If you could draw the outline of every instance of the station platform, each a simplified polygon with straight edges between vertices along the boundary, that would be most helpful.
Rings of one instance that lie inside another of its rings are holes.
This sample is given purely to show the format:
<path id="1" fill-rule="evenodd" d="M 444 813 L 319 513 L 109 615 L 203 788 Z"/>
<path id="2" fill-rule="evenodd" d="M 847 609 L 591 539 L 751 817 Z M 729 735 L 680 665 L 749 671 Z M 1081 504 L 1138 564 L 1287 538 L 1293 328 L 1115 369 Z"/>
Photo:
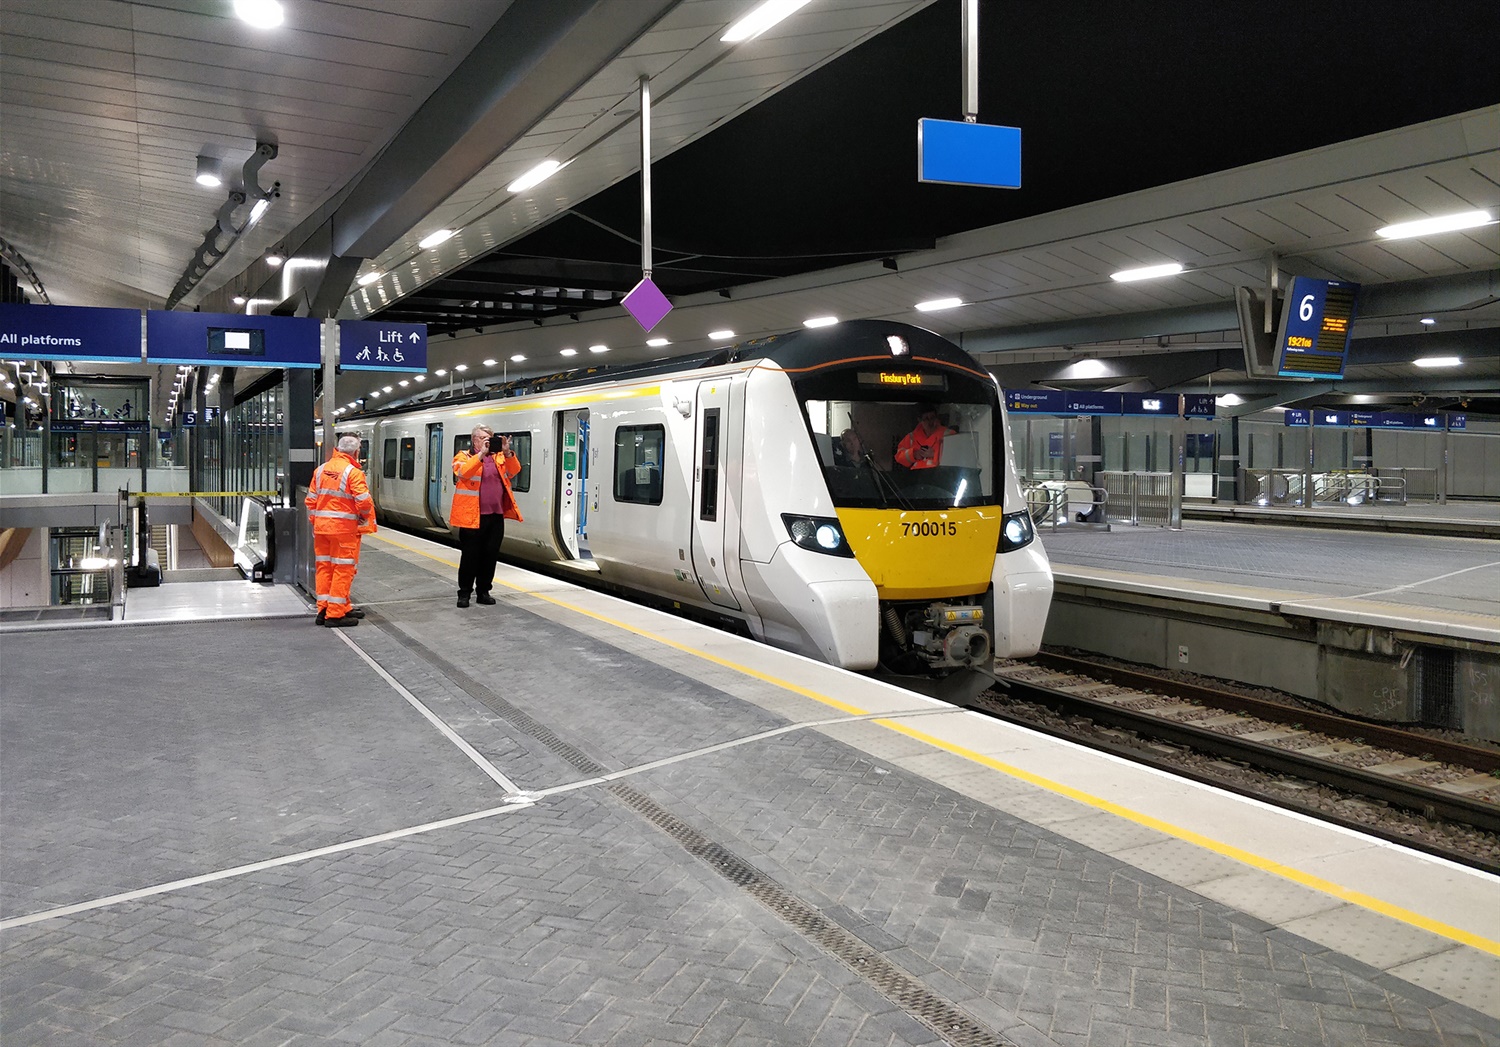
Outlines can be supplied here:
<path id="1" fill-rule="evenodd" d="M 314 628 L 310 608 L 297 617 L 131 619 L 67 628 L 6 631 L 0 714 L 0 1042 L 27 1044 L 779 1044 L 1240 1045 L 1500 1043 L 1500 879 L 1137 766 L 562 581 L 501 565 L 492 606 L 454 607 L 457 550 L 386 530 L 366 540 L 354 597 L 370 616 L 355 630 Z"/>
<path id="2" fill-rule="evenodd" d="M 1230 607 L 1270 611 L 1350 624 L 1387 626 L 1486 643 L 1500 643 L 1500 544 L 1490 540 L 1444 536 L 1315 529 L 1285 525 L 1254 525 L 1189 520 L 1181 529 L 1117 526 L 1108 531 L 1039 531 L 1059 582 L 1149 594 L 1187 594 Z"/>
<path id="3" fill-rule="evenodd" d="M 1309 507 L 1189 503 L 1183 506 L 1184 519 L 1278 524 L 1360 531 L 1376 531 L 1491 539 L 1500 538 L 1500 501 L 1449 501 L 1445 504 L 1418 502 L 1401 505 L 1380 503 L 1356 505 L 1320 504 Z"/>

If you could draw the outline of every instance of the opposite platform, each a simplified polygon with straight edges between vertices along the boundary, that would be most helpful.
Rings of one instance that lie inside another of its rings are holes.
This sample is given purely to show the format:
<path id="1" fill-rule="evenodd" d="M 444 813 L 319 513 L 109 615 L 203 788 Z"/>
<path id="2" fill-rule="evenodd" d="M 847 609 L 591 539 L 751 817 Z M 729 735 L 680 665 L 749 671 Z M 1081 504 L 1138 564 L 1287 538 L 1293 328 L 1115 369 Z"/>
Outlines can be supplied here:
<path id="1" fill-rule="evenodd" d="M 1500 977 L 1500 884 L 1487 877 L 991 721 L 807 660 L 543 577 L 501 567 L 497 607 L 453 607 L 454 550 L 384 531 L 367 542 L 355 596 L 372 614 L 357 630 L 329 631 L 290 619 L 24 633 L 8 637 L 3 707 L 0 1031 L 5 1043 L 924 1043 L 1113 1044 L 1500 1043 L 1491 988 Z"/>

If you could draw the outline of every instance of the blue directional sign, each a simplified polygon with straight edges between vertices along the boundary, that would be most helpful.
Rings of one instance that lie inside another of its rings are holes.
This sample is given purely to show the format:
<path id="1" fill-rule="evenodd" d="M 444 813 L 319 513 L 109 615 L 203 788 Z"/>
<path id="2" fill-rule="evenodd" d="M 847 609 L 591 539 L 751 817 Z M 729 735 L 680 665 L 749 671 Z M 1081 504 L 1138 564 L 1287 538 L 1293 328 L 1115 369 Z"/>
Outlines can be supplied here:
<path id="1" fill-rule="evenodd" d="M 0 358 L 141 363 L 141 315 L 140 310 L 58 306 L 0 304 Z"/>
<path id="2" fill-rule="evenodd" d="M 1284 424 L 1290 426 L 1306 426 L 1310 421 L 1317 426 L 1362 428 L 1443 430 L 1446 421 L 1449 430 L 1462 430 L 1466 428 L 1466 415 L 1446 415 L 1442 413 L 1390 412 L 1345 412 L 1326 410 L 1287 409 L 1283 414 Z"/>
<path id="3" fill-rule="evenodd" d="M 997 188 L 1021 188 L 1021 129 L 1013 127 L 923 118 L 918 121 L 918 181 L 923 182 Z"/>
<path id="4" fill-rule="evenodd" d="M 342 368 L 353 370 L 399 371 L 425 373 L 427 369 L 427 328 L 425 324 L 396 323 L 377 321 L 345 320 L 339 322 L 339 363 Z"/>
<path id="5" fill-rule="evenodd" d="M 156 363 L 273 368 L 313 368 L 321 366 L 320 322 L 315 318 L 165 311 L 147 312 L 147 362 Z"/>

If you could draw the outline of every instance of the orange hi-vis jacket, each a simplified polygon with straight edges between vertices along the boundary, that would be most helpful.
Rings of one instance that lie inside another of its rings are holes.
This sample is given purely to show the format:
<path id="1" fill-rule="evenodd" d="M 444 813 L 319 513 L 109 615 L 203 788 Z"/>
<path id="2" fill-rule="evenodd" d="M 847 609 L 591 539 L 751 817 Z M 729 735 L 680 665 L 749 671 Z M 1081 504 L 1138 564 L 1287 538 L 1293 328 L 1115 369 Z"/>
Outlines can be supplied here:
<path id="1" fill-rule="evenodd" d="M 954 431 L 940 425 L 929 434 L 919 426 L 901 440 L 894 457 L 896 463 L 907 469 L 914 470 L 932 468 L 940 465 L 943 439 Z M 922 459 L 917 456 L 916 452 L 919 447 L 930 447 L 933 453 L 931 459 Z"/>
<path id="2" fill-rule="evenodd" d="M 454 495 L 448 523 L 453 527 L 476 528 L 480 526 L 480 491 L 483 469 L 483 456 L 460 450 L 453 458 L 453 471 L 455 483 Z M 497 459 L 498 471 L 508 497 L 505 518 L 519 522 L 523 521 L 510 486 L 510 478 L 522 471 L 519 460 L 512 451 L 503 458 Z"/>
<path id="3" fill-rule="evenodd" d="M 354 535 L 375 532 L 375 510 L 365 475 L 353 458 L 344 452 L 336 450 L 332 457 L 313 473 L 305 503 L 310 515 L 314 535 Z"/>

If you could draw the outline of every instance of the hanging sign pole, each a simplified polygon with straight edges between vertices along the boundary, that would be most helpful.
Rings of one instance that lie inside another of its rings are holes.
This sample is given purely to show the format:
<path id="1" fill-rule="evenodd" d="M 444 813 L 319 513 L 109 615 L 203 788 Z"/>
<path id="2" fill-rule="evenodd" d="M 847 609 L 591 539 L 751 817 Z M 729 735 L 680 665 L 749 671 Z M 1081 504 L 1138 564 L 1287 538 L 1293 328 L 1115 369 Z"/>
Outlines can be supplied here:
<path id="1" fill-rule="evenodd" d="M 962 0 L 962 16 L 961 41 L 963 68 L 963 111 L 965 123 L 977 123 L 979 104 L 979 65 L 978 0 Z"/>
<path id="2" fill-rule="evenodd" d="M 640 80 L 641 175 L 641 219 L 642 279 L 624 298 L 621 303 L 647 334 L 662 320 L 673 307 L 651 278 L 652 270 L 652 247 L 650 93 L 649 79 L 643 76 Z"/>

